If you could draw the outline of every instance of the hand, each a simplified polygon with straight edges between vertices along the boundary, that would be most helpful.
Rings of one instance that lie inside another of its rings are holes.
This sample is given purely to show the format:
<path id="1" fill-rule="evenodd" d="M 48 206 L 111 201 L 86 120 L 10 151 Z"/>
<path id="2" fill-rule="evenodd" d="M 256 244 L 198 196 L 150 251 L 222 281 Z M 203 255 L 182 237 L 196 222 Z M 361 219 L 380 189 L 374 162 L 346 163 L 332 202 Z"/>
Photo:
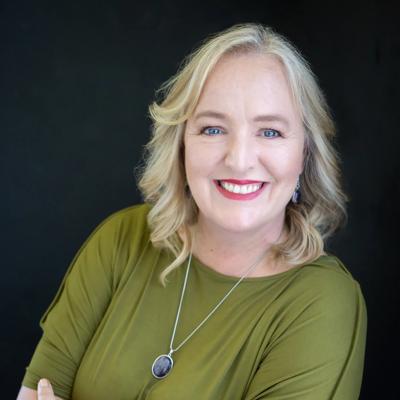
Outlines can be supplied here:
<path id="1" fill-rule="evenodd" d="M 38 400 L 55 400 L 56 398 L 53 391 L 51 384 L 47 379 L 41 379 L 38 384 L 37 392 L 38 394 Z"/>

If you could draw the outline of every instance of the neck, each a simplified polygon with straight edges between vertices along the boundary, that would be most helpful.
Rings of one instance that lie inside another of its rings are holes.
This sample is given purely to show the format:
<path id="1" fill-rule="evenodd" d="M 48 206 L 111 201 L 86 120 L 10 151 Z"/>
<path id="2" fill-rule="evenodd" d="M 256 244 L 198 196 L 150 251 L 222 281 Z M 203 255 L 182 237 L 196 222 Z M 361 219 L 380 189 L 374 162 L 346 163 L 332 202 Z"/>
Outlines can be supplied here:
<path id="1" fill-rule="evenodd" d="M 265 254 L 260 263 L 252 272 L 248 277 L 264 276 L 271 275 L 278 272 L 272 261 L 271 255 L 268 251 L 272 244 L 276 243 L 282 239 L 281 235 L 283 231 L 284 223 L 283 219 L 272 226 L 266 226 L 253 231 L 239 232 L 227 231 L 219 227 L 212 226 L 209 222 L 200 218 L 195 227 L 195 235 L 193 253 L 200 261 L 220 273 L 233 276 L 240 276 L 257 260 Z"/>

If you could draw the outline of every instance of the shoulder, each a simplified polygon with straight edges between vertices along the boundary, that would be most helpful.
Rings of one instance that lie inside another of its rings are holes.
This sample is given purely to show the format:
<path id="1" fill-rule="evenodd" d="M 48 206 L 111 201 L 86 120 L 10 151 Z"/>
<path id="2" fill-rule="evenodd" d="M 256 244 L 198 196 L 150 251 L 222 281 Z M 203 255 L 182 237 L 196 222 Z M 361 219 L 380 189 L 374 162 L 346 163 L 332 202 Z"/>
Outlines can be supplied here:
<path id="1" fill-rule="evenodd" d="M 365 305 L 360 286 L 349 271 L 338 258 L 332 255 L 325 255 L 296 269 L 283 283 L 280 293 L 286 293 L 286 298 L 281 295 L 282 303 L 275 316 L 276 326 L 264 354 L 266 360 L 272 363 L 280 359 L 290 359 L 290 363 L 284 365 L 281 370 L 275 365 L 271 370 L 278 368 L 278 372 L 290 376 L 300 377 L 300 383 L 310 386 L 309 378 L 314 382 L 311 386 L 317 388 L 327 387 L 328 383 L 334 385 L 336 391 L 342 393 L 358 385 L 362 370 L 366 339 L 367 317 Z"/>
<path id="2" fill-rule="evenodd" d="M 110 230 L 116 229 L 127 228 L 136 228 L 140 226 L 145 227 L 147 226 L 147 216 L 151 206 L 145 203 L 143 204 L 139 204 L 133 205 L 117 211 L 113 213 L 106 218 L 100 223 L 99 227 L 105 227 Z"/>
<path id="3" fill-rule="evenodd" d="M 303 300 L 303 305 L 311 312 L 319 314 L 330 315 L 333 319 L 335 315 L 348 320 L 349 322 L 355 318 L 356 314 L 362 312 L 366 317 L 366 309 L 365 300 L 359 282 L 353 276 L 350 271 L 339 258 L 333 255 L 324 255 L 300 268 L 293 282 L 295 298 Z"/>
<path id="4" fill-rule="evenodd" d="M 328 291 L 335 291 L 340 289 L 347 290 L 359 284 L 354 278 L 350 271 L 339 258 L 330 254 L 328 255 L 324 255 L 302 266 L 299 270 L 297 276 L 299 282 L 305 282 L 309 286 L 317 288 L 319 292 L 320 290 Z"/>
<path id="5" fill-rule="evenodd" d="M 367 321 L 367 311 L 363 295 L 359 284 L 348 270 L 338 258 L 332 255 L 325 255 L 300 267 L 283 282 L 282 301 L 278 310 L 280 323 L 273 336 L 275 342 L 288 335 L 294 338 L 298 344 L 305 340 L 310 346 L 309 338 L 313 338 L 313 345 L 321 351 L 329 349 L 337 351 L 345 351 L 355 336 L 359 337 L 361 345 L 365 340 Z"/>
<path id="6" fill-rule="evenodd" d="M 100 239 L 105 237 L 109 243 L 109 241 L 114 242 L 127 240 L 132 241 L 133 239 L 138 240 L 148 235 L 147 215 L 150 209 L 149 204 L 137 204 L 114 212 L 98 224 L 91 236 L 96 236 Z"/>
<path id="7" fill-rule="evenodd" d="M 98 224 L 87 239 L 81 249 L 90 248 L 94 249 L 93 251 L 104 259 L 109 259 L 111 264 L 124 264 L 128 259 L 137 258 L 150 240 L 150 233 L 147 222 L 147 215 L 150 209 L 149 204 L 138 204 L 114 212 Z"/>
<path id="8" fill-rule="evenodd" d="M 135 265 L 150 241 L 150 232 L 147 222 L 147 216 L 151 207 L 147 204 L 137 204 L 114 212 L 99 223 L 86 240 L 77 254 L 75 259 L 84 253 L 86 260 L 96 260 L 95 265 L 102 265 L 103 269 L 111 273 L 114 287 L 120 283 L 125 273 L 132 269 Z"/>

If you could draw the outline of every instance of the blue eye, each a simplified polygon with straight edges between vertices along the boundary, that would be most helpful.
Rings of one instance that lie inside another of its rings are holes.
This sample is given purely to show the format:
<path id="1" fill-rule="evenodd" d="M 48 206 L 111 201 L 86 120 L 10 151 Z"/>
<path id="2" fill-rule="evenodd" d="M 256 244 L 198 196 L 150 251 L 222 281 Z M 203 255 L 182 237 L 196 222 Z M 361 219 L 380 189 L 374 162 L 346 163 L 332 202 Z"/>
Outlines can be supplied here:
<path id="1" fill-rule="evenodd" d="M 263 129 L 262 136 L 263 136 L 267 138 L 272 138 L 281 136 L 280 132 L 274 129 L 265 129 L 264 131 Z"/>
<path id="2" fill-rule="evenodd" d="M 201 130 L 201 133 L 206 134 L 204 135 L 214 136 L 222 134 L 224 132 L 220 129 L 215 127 L 206 127 Z"/>

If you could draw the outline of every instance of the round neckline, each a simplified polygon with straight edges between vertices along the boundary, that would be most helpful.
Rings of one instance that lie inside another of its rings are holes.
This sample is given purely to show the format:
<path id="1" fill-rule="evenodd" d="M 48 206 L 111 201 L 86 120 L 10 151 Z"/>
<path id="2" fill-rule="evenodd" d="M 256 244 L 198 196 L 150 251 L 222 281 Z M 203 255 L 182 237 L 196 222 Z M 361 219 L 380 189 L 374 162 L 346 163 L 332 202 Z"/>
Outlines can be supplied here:
<path id="1" fill-rule="evenodd" d="M 227 275 L 217 271 L 209 266 L 203 263 L 197 258 L 192 254 L 192 263 L 195 268 L 213 276 L 213 277 L 226 282 L 237 282 L 241 278 L 236 276 L 231 275 Z M 293 267 L 288 270 L 284 271 L 272 275 L 253 277 L 247 277 L 242 280 L 242 282 L 262 282 L 275 280 L 285 276 L 290 275 L 295 272 L 307 265 L 299 265 Z"/>

